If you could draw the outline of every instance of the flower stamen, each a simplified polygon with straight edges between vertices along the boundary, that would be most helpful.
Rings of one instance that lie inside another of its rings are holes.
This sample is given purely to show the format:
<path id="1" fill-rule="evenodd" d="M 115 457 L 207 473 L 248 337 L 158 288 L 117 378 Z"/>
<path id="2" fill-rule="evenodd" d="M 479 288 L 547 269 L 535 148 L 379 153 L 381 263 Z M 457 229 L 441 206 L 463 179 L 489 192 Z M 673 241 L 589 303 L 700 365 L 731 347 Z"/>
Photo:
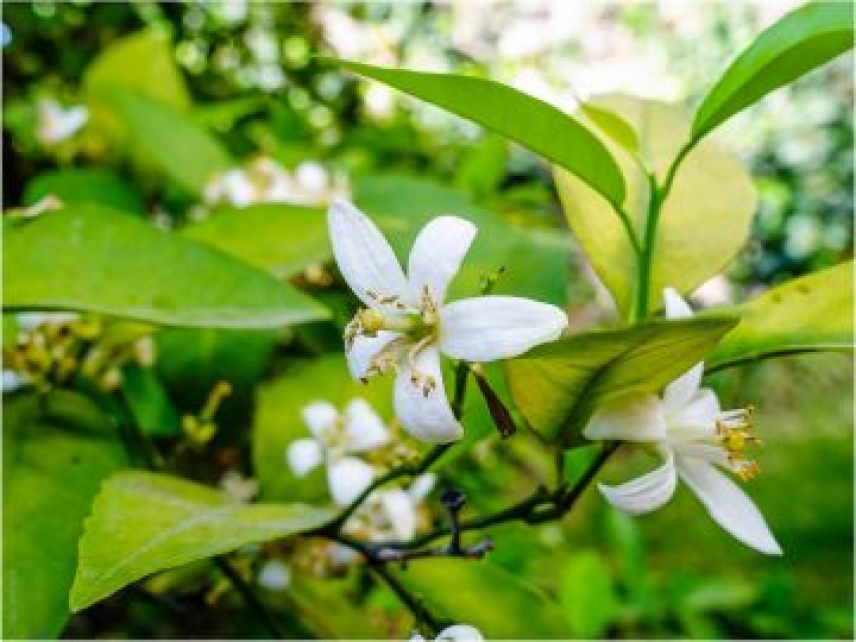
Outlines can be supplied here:
<path id="1" fill-rule="evenodd" d="M 753 407 L 722 412 L 716 423 L 716 434 L 725 451 L 730 465 L 735 474 L 744 481 L 748 481 L 756 476 L 760 470 L 759 464 L 753 460 L 747 459 L 745 453 L 747 446 L 752 445 L 760 446 L 762 442 L 752 431 L 752 421 Z"/>

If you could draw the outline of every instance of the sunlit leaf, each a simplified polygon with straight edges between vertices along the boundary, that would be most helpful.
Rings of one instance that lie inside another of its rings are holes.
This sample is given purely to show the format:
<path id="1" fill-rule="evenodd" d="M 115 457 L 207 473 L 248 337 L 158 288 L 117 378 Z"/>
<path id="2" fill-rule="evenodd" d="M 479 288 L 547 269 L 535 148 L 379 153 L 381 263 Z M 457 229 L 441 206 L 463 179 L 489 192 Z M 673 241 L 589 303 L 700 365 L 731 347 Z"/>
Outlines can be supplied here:
<path id="1" fill-rule="evenodd" d="M 685 160 L 678 173 L 671 192 L 663 206 L 654 251 L 649 300 L 655 308 L 664 287 L 673 287 L 682 292 L 689 292 L 723 269 L 741 249 L 749 234 L 757 196 L 750 178 L 736 159 L 708 143 L 701 143 Z M 619 219 L 606 201 L 575 177 L 562 170 L 556 170 L 555 175 L 558 189 L 569 224 L 598 275 L 612 294 L 619 309 L 626 313 L 633 308 L 636 296 L 635 281 L 638 270 L 632 246 Z M 688 135 L 688 122 L 679 107 L 615 94 L 598 98 L 592 103 L 619 115 L 636 129 L 640 156 L 661 181 Z M 626 210 L 641 240 L 645 226 L 650 190 L 648 178 L 635 157 L 604 134 L 604 142 L 609 146 L 625 175 L 627 187 Z"/>
<path id="2" fill-rule="evenodd" d="M 141 472 L 125 472 L 109 479 L 96 499 L 80 542 L 80 559 L 70 597 L 71 608 L 76 611 L 85 608 L 133 582 L 154 572 L 229 552 L 250 544 L 275 540 L 318 527 L 333 517 L 329 511 L 301 504 L 264 504 L 248 505 L 236 502 L 219 492 L 201 485 L 166 475 Z"/>
<path id="3" fill-rule="evenodd" d="M 24 205 L 30 206 L 48 195 L 56 196 L 65 204 L 76 204 L 89 203 L 107 206 L 120 211 L 141 215 L 145 212 L 145 206 L 140 197 L 120 178 L 114 173 L 97 168 L 74 168 L 41 173 L 28 183 L 23 198 Z"/>
<path id="4" fill-rule="evenodd" d="M 91 311 L 170 325 L 211 327 L 254 328 L 276 327 L 325 318 L 325 309 L 293 288 L 226 255 L 165 231 L 158 230 L 136 219 L 109 209 L 88 205 L 69 207 L 26 222 L 4 220 L 4 308 L 41 310 L 62 309 Z"/>
<path id="5" fill-rule="evenodd" d="M 346 69 L 381 82 L 473 121 L 514 141 L 571 172 L 611 202 L 620 204 L 624 201 L 625 187 L 620 171 L 607 149 L 584 127 L 571 117 L 543 101 L 491 80 L 453 74 L 429 73 L 377 67 L 349 61 L 335 61 Z"/>
<path id="6" fill-rule="evenodd" d="M 406 571 L 397 573 L 406 586 L 417 592 L 432 611 L 455 623 L 466 623 L 476 627 L 488 639 L 540 639 L 571 638 L 571 630 L 562 610 L 557 604 L 521 578 L 488 561 L 464 561 L 457 559 L 437 559 L 412 564 Z"/>
<path id="7" fill-rule="evenodd" d="M 854 42 L 854 6 L 847 2 L 810 2 L 784 17 L 765 31 L 735 59 L 703 100 L 697 111 L 692 128 L 692 139 L 699 139 L 733 115 L 753 104 L 772 91 L 787 84 L 827 62 L 852 47 Z"/>
<path id="8" fill-rule="evenodd" d="M 69 617 L 68 594 L 75 572 L 78 540 L 83 530 L 83 523 L 103 479 L 125 464 L 123 449 L 108 418 L 87 398 L 68 392 L 54 392 L 44 397 L 28 396 L 4 399 L 3 416 L 3 502 L 4 524 L 3 551 L 3 639 L 46 639 L 58 637 Z"/>
<path id="9" fill-rule="evenodd" d="M 656 392 L 701 360 L 725 333 L 737 324 L 737 318 L 708 316 L 679 321 L 655 321 L 620 330 L 584 333 L 540 347 L 506 364 L 506 372 L 511 392 L 517 406 L 532 426 L 546 437 L 571 445 L 577 440 L 592 411 L 600 405 L 627 394 Z"/>
<path id="10" fill-rule="evenodd" d="M 789 353 L 824 350 L 852 350 L 854 346 L 852 318 L 853 304 L 853 261 L 847 262 L 788 282 L 772 289 L 755 299 L 737 307 L 733 311 L 743 317 L 740 325 L 729 333 L 707 360 L 707 366 L 712 369 L 735 365 L 748 360 Z"/>
<path id="11" fill-rule="evenodd" d="M 185 115 L 144 95 L 129 91 L 117 90 L 109 93 L 110 100 L 130 132 L 133 143 L 166 175 L 187 191 L 198 196 L 202 194 L 209 181 L 232 166 L 233 162 L 224 148 L 206 129 Z"/>

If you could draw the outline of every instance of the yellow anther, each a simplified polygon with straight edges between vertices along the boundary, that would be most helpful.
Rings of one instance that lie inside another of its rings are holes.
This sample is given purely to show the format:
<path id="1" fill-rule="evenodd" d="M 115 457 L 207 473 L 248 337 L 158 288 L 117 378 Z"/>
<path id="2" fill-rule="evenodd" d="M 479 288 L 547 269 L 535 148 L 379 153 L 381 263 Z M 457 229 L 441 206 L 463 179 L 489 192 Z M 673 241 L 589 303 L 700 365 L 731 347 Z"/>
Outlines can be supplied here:
<path id="1" fill-rule="evenodd" d="M 380 310 L 370 308 L 370 309 L 361 310 L 359 313 L 359 323 L 361 328 L 366 335 L 371 336 L 383 329 L 386 321 L 384 314 Z"/>
<path id="2" fill-rule="evenodd" d="M 725 448 L 731 452 L 740 452 L 744 450 L 746 445 L 746 436 L 741 430 L 731 430 L 723 438 Z"/>

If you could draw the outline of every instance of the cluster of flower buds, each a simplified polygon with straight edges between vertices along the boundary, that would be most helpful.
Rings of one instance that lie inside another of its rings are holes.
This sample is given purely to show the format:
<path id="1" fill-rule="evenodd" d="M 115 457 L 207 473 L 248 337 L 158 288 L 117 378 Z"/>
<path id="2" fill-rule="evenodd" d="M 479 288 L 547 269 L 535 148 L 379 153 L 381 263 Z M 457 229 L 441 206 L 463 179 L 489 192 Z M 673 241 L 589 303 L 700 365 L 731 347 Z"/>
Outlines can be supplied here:
<path id="1" fill-rule="evenodd" d="M 101 319 L 94 316 L 81 316 L 66 314 L 18 315 L 20 329 L 13 345 L 4 349 L 4 366 L 16 376 L 22 385 L 31 385 L 41 389 L 69 385 L 79 377 L 93 382 L 104 391 L 113 391 L 122 384 L 122 366 L 132 362 L 149 368 L 154 362 L 154 348 L 151 336 L 132 332 L 130 336 L 122 336 L 118 333 L 107 335 Z"/>

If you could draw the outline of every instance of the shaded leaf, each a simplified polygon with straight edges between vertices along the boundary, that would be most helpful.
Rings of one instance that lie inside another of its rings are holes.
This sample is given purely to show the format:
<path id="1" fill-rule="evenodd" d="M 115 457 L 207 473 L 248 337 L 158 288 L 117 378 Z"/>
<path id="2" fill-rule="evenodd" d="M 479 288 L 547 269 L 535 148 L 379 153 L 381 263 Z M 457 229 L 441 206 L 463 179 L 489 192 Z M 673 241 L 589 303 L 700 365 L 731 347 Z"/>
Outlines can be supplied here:
<path id="1" fill-rule="evenodd" d="M 699 362 L 727 331 L 737 324 L 737 319 L 730 317 L 700 316 L 692 319 L 677 321 L 653 321 L 626 329 L 584 333 L 537 348 L 522 357 L 506 362 L 506 373 L 515 403 L 531 425 L 548 439 L 557 439 L 567 445 L 576 442 L 590 415 L 597 407 L 626 394 L 656 392 Z"/>
<path id="2" fill-rule="evenodd" d="M 571 628 L 576 637 L 584 639 L 602 639 L 616 614 L 618 603 L 609 569 L 599 554 L 592 551 L 584 551 L 574 554 L 564 565 L 561 572 L 561 583 L 559 591 L 560 601 L 571 624 Z"/>
<path id="3" fill-rule="evenodd" d="M 324 318 L 327 311 L 307 296 L 228 256 L 109 209 L 88 205 L 66 208 L 26 222 L 4 220 L 4 308 L 37 310 L 66 309 L 97 312 L 170 325 L 214 327 L 270 328 Z"/>
<path id="4" fill-rule="evenodd" d="M 772 289 L 755 299 L 732 309 L 742 317 L 740 325 L 729 333 L 706 361 L 708 368 L 715 369 L 736 365 L 748 360 L 789 353 L 824 350 L 852 350 L 854 345 L 852 320 L 853 302 L 853 261 L 846 262 L 788 282 Z"/>
<path id="5" fill-rule="evenodd" d="M 4 560 L 3 569 L 3 639 L 45 639 L 58 637 L 68 618 L 68 593 L 73 581 L 77 557 L 77 542 L 83 530 L 83 523 L 103 479 L 125 464 L 124 452 L 107 417 L 89 399 L 73 393 L 58 391 L 43 397 L 32 395 L 4 398 L 3 463 Z"/>
<path id="6" fill-rule="evenodd" d="M 122 383 L 121 392 L 137 425 L 144 433 L 156 436 L 169 436 L 176 435 L 180 430 L 180 422 L 177 410 L 172 403 L 160 379 L 151 369 L 142 367 L 136 364 L 127 364 L 122 371 Z M 168 360 L 172 359 L 172 354 Z"/>
<path id="7" fill-rule="evenodd" d="M 73 168 L 41 173 L 28 183 L 23 198 L 24 205 L 32 205 L 48 195 L 55 195 L 65 204 L 93 203 L 110 207 L 116 210 L 141 215 L 145 214 L 145 206 L 141 198 L 121 179 L 113 173 L 97 168 Z"/>
<path id="8" fill-rule="evenodd" d="M 95 502 L 80 542 L 80 559 L 70 598 L 71 608 L 76 611 L 85 608 L 133 582 L 154 572 L 229 552 L 249 544 L 270 541 L 315 528 L 332 518 L 332 512 L 318 508 L 299 504 L 284 505 L 266 504 L 247 505 L 235 502 L 222 493 L 201 485 L 166 475 L 142 472 L 126 472 L 114 476 L 106 482 Z"/>
<path id="9" fill-rule="evenodd" d="M 734 60 L 703 100 L 696 113 L 692 128 L 692 137 L 696 141 L 735 114 L 750 106 L 769 93 L 787 84 L 827 62 L 852 47 L 854 40 L 854 6 L 847 2 L 810 2 L 792 12 L 771 26 Z"/>
<path id="10" fill-rule="evenodd" d="M 622 175 L 610 154 L 594 135 L 575 120 L 558 109 L 536 98 L 491 80 L 452 74 L 428 73 L 377 67 L 349 61 L 334 61 L 347 69 L 381 82 L 473 121 L 514 141 L 571 172 L 611 202 L 619 204 L 624 201 L 625 191 Z"/>
<path id="11" fill-rule="evenodd" d="M 658 302 L 665 287 L 673 287 L 682 292 L 690 292 L 723 269 L 741 249 L 749 235 L 757 197 L 752 181 L 737 159 L 704 142 L 693 150 L 682 164 L 660 214 L 648 300 Z M 636 297 L 635 282 L 638 269 L 632 246 L 618 217 L 601 197 L 575 177 L 562 170 L 555 170 L 555 176 L 564 211 L 570 226 L 603 283 L 611 292 L 618 308 L 626 314 L 633 309 Z M 638 154 L 661 181 L 688 135 L 688 122 L 680 108 L 662 102 L 643 100 L 617 93 L 597 98 L 591 103 L 619 115 L 637 131 L 639 149 Z M 641 240 L 647 218 L 650 189 L 648 177 L 635 156 L 615 143 L 604 133 L 604 142 L 610 147 L 624 174 L 627 186 L 626 211 Z"/>

